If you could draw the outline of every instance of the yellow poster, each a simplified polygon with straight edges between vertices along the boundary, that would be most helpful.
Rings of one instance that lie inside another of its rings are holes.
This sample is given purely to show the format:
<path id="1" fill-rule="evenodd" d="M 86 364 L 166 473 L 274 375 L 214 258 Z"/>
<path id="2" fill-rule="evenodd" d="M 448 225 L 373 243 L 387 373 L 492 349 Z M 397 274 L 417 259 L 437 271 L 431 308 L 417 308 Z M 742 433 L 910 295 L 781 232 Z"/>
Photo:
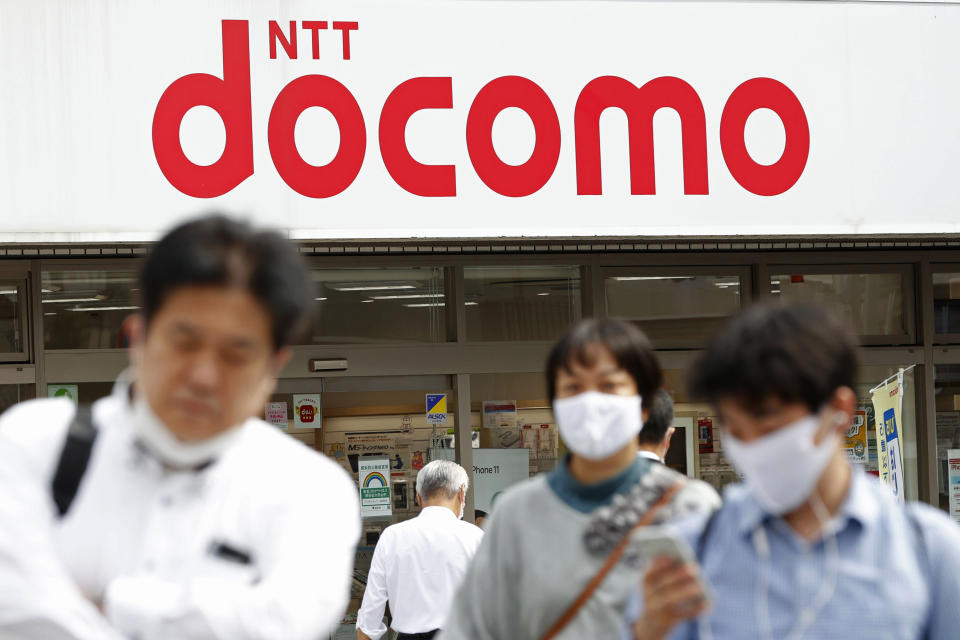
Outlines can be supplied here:
<path id="1" fill-rule="evenodd" d="M 854 413 L 854 419 L 845 436 L 844 448 L 847 456 L 850 461 L 858 464 L 866 464 L 868 457 L 867 412 L 863 410 L 859 410 Z"/>
<path id="2" fill-rule="evenodd" d="M 872 390 L 872 394 L 877 430 L 878 467 L 880 479 L 889 485 L 900 502 L 904 502 L 904 482 L 901 438 L 902 422 L 901 412 L 903 395 L 903 370 L 899 374 Z"/>

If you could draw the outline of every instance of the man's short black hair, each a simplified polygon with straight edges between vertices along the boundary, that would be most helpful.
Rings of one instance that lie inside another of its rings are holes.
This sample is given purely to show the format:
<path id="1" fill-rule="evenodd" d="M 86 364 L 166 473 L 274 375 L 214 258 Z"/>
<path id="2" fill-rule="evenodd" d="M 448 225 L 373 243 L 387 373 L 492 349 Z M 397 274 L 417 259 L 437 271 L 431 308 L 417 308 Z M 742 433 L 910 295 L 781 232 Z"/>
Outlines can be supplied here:
<path id="1" fill-rule="evenodd" d="M 737 400 L 747 408 L 759 408 L 767 399 L 774 398 L 784 402 L 801 402 L 812 412 L 818 411 L 842 387 L 853 387 L 857 370 L 857 342 L 851 331 L 833 314 L 820 307 L 807 304 L 790 303 L 756 305 L 736 316 L 713 340 L 691 371 L 689 381 L 691 393 L 695 398 L 710 401 L 728 398 Z"/>
<path id="2" fill-rule="evenodd" d="M 475 515 L 474 519 L 475 521 L 481 518 L 485 518 L 488 517 L 488 513 L 486 511 L 478 509 L 475 509 Z"/>
<path id="3" fill-rule="evenodd" d="M 278 349 L 294 340 L 308 318 L 313 300 L 313 288 L 307 268 L 297 250 L 289 241 L 277 232 L 252 228 L 250 224 L 219 215 L 207 215 L 182 224 L 165 235 L 152 249 L 143 266 L 140 277 L 143 314 L 147 325 L 174 290 L 189 286 L 216 286 L 241 288 L 247 290 L 260 302 L 271 317 L 273 347 Z"/>
<path id="4" fill-rule="evenodd" d="M 670 395 L 666 390 L 661 388 L 653 395 L 652 400 L 649 404 L 649 414 L 638 436 L 638 443 L 643 444 L 657 445 L 662 442 L 668 429 L 673 426 L 674 416 L 674 404 Z"/>
<path id="5" fill-rule="evenodd" d="M 556 377 L 561 368 L 568 371 L 573 361 L 591 367 L 593 355 L 591 347 L 601 345 L 609 351 L 619 366 L 630 374 L 636 384 L 643 402 L 649 402 L 652 394 L 663 385 L 663 372 L 649 340 L 643 332 L 632 324 L 612 319 L 588 319 L 575 324 L 553 346 L 547 359 L 546 378 L 550 402 L 556 398 Z"/>

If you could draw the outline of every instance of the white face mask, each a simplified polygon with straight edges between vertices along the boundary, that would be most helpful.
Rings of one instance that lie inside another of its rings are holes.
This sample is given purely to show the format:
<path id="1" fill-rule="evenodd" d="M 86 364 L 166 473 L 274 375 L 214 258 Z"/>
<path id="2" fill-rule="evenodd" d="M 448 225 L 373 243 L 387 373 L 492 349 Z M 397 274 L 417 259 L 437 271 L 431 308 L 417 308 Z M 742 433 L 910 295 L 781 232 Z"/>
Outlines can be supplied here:
<path id="1" fill-rule="evenodd" d="M 174 468 L 184 468 L 195 467 L 216 459 L 235 442 L 240 433 L 240 427 L 233 427 L 215 436 L 202 440 L 187 442 L 179 440 L 156 415 L 150 406 L 145 394 L 135 392 L 132 406 L 133 420 L 133 428 L 137 438 L 155 456 L 162 462 Z"/>
<path id="2" fill-rule="evenodd" d="M 599 460 L 609 457 L 627 445 L 641 430 L 643 423 L 641 411 L 642 401 L 639 395 L 625 396 L 589 391 L 574 396 L 555 400 L 553 406 L 561 437 L 568 448 L 575 454 L 591 460 Z"/>
<path id="3" fill-rule="evenodd" d="M 790 512 L 802 505 L 811 495 L 823 471 L 836 449 L 838 436 L 833 428 L 818 445 L 814 443 L 814 439 L 822 424 L 824 415 L 818 414 L 805 417 L 772 433 L 749 442 L 744 442 L 728 434 L 724 436 L 723 444 L 724 454 L 743 475 L 746 483 L 751 489 L 763 508 L 771 515 L 782 515 Z M 838 426 L 844 414 L 836 413 L 834 418 Z"/>

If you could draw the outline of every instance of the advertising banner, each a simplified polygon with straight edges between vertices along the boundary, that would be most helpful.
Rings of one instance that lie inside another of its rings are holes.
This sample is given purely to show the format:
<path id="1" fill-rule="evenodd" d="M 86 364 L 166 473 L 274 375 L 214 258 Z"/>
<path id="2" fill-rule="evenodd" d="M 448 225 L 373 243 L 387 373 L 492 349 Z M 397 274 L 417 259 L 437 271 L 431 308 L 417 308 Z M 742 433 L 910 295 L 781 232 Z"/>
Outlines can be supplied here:
<path id="1" fill-rule="evenodd" d="M 483 401 L 482 406 L 482 423 L 484 428 L 514 428 L 518 427 L 518 413 L 517 402 L 514 400 L 495 400 L 491 401 Z"/>
<path id="2" fill-rule="evenodd" d="M 355 454 L 381 453 L 385 455 L 394 451 L 398 446 L 397 437 L 389 434 L 370 432 L 372 433 L 355 433 L 347 434 L 347 453 Z"/>
<path id="3" fill-rule="evenodd" d="M 872 394 L 876 417 L 879 476 L 881 480 L 888 484 L 901 503 L 905 501 L 901 431 L 902 425 L 903 373 L 902 369 L 899 374 L 873 390 Z"/>
<path id="4" fill-rule="evenodd" d="M 698 421 L 698 441 L 699 453 L 714 453 L 714 437 L 713 422 L 711 418 L 700 418 Z"/>
<path id="5" fill-rule="evenodd" d="M 317 429 L 321 428 L 321 394 L 293 394 L 294 414 L 294 427 L 302 429 Z"/>
<path id="6" fill-rule="evenodd" d="M 358 468 L 361 503 L 361 517 L 392 517 L 392 507 L 390 485 L 390 460 L 385 458 L 361 458 L 358 462 Z"/>
<path id="7" fill-rule="evenodd" d="M 530 462 L 529 450 L 525 448 L 515 449 L 477 449 L 473 451 L 474 494 L 475 508 L 490 512 L 502 492 L 512 486 L 529 478 L 530 474 L 529 466 Z"/>
<path id="8" fill-rule="evenodd" d="M 447 424 L 447 394 L 426 394 L 426 417 L 428 424 Z"/>
<path id="9" fill-rule="evenodd" d="M 845 435 L 844 444 L 844 450 L 849 461 L 853 463 L 864 465 L 867 463 L 868 456 L 867 416 L 866 411 L 861 410 L 857 410 L 854 414 L 852 423 Z"/>
<path id="10" fill-rule="evenodd" d="M 938 478 L 938 487 L 949 487 L 949 465 L 948 461 L 949 451 L 960 445 L 960 411 L 936 411 L 936 439 Z"/>
<path id="11" fill-rule="evenodd" d="M 4 3 L 0 37 L 0 66 L 0 212 L 0 242 L 149 241 L 183 217 L 212 209 L 243 212 L 298 239 L 836 235 L 959 233 L 960 83 L 952 82 L 960 54 L 960 5 L 953 3 L 750 2 L 434 1 L 421 0 L 149 2 L 48 0 Z"/>
<path id="12" fill-rule="evenodd" d="M 268 423 L 284 430 L 288 430 L 288 408 L 286 402 L 268 402 L 265 408 L 265 418 Z"/>
<path id="13" fill-rule="evenodd" d="M 948 480 L 949 502 L 950 514 L 954 521 L 960 523 L 960 449 L 950 449 L 947 454 L 948 472 Z"/>

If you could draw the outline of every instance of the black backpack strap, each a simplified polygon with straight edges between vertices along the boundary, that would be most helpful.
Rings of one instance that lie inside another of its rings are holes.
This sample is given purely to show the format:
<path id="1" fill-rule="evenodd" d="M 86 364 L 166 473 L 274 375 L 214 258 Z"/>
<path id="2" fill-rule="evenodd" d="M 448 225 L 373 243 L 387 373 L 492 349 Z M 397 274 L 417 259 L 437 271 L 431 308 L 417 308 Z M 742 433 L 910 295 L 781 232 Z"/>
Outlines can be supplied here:
<path id="1" fill-rule="evenodd" d="M 97 434 L 97 431 L 93 424 L 91 407 L 87 405 L 79 405 L 69 428 L 61 453 L 52 485 L 52 493 L 60 517 L 64 516 L 71 506 L 87 468 Z"/>

